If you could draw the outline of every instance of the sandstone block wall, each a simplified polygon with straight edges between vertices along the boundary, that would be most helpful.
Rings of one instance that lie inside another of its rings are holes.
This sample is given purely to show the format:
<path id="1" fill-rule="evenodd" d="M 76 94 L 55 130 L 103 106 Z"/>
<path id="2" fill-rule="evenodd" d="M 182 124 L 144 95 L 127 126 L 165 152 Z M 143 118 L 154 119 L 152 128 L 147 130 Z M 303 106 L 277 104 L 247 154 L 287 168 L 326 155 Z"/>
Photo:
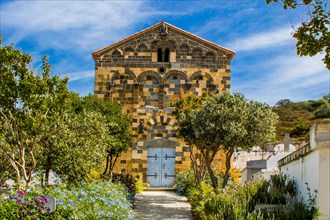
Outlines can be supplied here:
<path id="1" fill-rule="evenodd" d="M 129 151 L 122 154 L 116 169 L 134 174 L 146 181 L 147 159 L 147 141 L 156 139 L 169 140 L 176 142 L 175 168 L 177 172 L 190 168 L 189 147 L 182 139 L 177 137 L 176 127 L 177 125 L 170 102 L 176 99 L 183 93 L 193 94 L 199 96 L 204 92 L 217 93 L 230 90 L 230 62 L 234 52 L 216 45 L 166 23 L 160 23 L 110 46 L 93 53 L 93 57 L 95 61 L 95 84 L 94 93 L 101 98 L 118 100 L 123 106 L 123 111 L 131 116 L 132 122 L 133 145 Z"/>

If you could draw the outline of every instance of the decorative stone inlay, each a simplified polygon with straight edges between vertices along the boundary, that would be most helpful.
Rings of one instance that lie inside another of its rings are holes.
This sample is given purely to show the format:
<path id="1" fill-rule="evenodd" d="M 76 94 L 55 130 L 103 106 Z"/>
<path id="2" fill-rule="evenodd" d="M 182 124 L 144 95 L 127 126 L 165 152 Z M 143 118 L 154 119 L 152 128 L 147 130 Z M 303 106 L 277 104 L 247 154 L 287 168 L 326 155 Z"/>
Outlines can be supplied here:
<path id="1" fill-rule="evenodd" d="M 177 153 L 175 164 L 176 171 L 190 168 L 190 149 L 183 140 L 177 137 L 176 124 L 175 118 L 172 114 L 175 109 L 171 105 L 172 101 L 179 100 L 181 95 L 192 94 L 199 96 L 205 92 L 230 91 L 230 61 L 233 56 L 233 52 L 165 23 L 158 24 L 106 48 L 92 54 L 95 61 L 95 94 L 99 97 L 109 100 L 115 100 L 121 103 L 123 107 L 123 112 L 127 113 L 132 119 L 132 129 L 133 141 L 132 148 L 120 156 L 119 161 L 115 168 L 117 172 L 124 170 L 131 172 L 146 181 L 147 156 L 148 147 L 151 143 L 160 146 L 169 145 L 175 147 Z M 159 63 L 159 58 L 165 59 Z M 165 54 L 159 54 L 160 50 Z"/>

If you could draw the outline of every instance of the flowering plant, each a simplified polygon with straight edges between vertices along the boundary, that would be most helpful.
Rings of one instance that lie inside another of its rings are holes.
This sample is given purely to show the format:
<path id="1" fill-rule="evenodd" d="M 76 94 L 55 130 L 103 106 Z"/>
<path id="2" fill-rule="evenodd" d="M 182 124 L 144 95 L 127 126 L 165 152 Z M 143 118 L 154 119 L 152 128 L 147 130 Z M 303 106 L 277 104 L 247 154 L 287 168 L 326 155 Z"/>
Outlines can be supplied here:
<path id="1" fill-rule="evenodd" d="M 18 191 L 17 195 L 15 196 L 9 196 L 9 198 L 5 200 L 0 202 L 0 212 L 5 219 L 7 218 L 9 219 L 13 218 L 21 220 L 25 219 L 34 220 L 39 219 L 49 214 L 50 213 L 50 209 L 46 207 L 47 199 L 45 196 L 32 197 L 27 195 L 26 191 Z"/>
<path id="2" fill-rule="evenodd" d="M 80 186 L 75 186 L 69 189 L 57 187 L 50 190 L 46 193 L 57 198 L 57 207 L 64 211 L 71 212 L 68 217 L 72 219 L 119 219 L 117 220 L 126 219 L 124 220 L 134 219 L 134 213 L 132 209 L 131 204 L 128 199 L 128 194 L 124 187 L 120 184 L 114 184 L 103 181 L 95 181 L 91 183 L 84 183 Z M 54 213 L 59 211 L 58 209 Z"/>

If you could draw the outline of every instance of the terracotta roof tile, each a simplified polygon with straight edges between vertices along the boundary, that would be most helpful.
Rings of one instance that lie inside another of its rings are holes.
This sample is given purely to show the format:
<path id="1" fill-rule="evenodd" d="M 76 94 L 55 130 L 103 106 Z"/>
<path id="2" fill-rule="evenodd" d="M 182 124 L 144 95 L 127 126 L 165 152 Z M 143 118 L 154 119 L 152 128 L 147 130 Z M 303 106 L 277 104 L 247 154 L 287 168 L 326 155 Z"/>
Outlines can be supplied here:
<path id="1" fill-rule="evenodd" d="M 104 51 L 108 50 L 119 45 L 124 42 L 143 34 L 151 30 L 161 26 L 164 23 L 169 27 L 182 33 L 205 43 L 206 45 L 208 44 L 214 47 L 218 48 L 227 52 L 231 54 L 230 60 L 231 59 L 232 59 L 235 54 L 235 52 L 234 51 L 218 45 L 209 41 L 206 40 L 193 34 L 183 30 L 168 23 L 162 21 L 150 27 L 140 31 L 134 34 L 115 43 L 99 50 L 93 52 L 92 55 L 93 57 L 98 55 Z"/>

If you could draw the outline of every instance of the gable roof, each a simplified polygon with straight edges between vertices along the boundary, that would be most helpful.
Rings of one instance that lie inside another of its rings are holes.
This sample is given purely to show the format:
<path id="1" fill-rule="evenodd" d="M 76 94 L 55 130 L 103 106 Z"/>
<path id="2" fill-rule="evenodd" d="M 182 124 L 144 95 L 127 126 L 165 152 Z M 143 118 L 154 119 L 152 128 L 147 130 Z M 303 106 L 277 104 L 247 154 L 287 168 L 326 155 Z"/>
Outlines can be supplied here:
<path id="1" fill-rule="evenodd" d="M 223 50 L 231 54 L 230 59 L 231 60 L 235 54 L 235 52 L 234 51 L 218 45 L 209 41 L 206 40 L 193 34 L 183 30 L 170 24 L 166 22 L 162 21 L 148 28 L 134 34 L 117 42 L 113 44 L 93 52 L 92 55 L 93 57 L 98 55 L 103 52 L 111 49 L 131 39 L 139 36 L 151 30 L 155 29 L 159 27 L 164 23 L 165 24 L 172 29 L 173 29 L 183 34 L 203 43 L 205 45 L 209 45 L 216 48 Z"/>

